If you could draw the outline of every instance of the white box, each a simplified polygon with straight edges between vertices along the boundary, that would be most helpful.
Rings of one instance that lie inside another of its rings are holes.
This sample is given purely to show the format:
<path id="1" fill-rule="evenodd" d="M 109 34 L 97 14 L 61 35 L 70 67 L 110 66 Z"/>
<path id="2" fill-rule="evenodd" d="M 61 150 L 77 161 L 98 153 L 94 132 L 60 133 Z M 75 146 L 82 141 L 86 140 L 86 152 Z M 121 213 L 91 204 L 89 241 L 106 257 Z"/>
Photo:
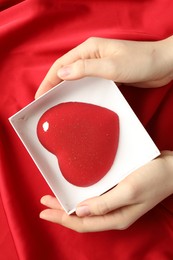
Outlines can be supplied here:
<path id="1" fill-rule="evenodd" d="M 46 181 L 66 212 L 70 214 L 75 211 L 76 205 L 80 202 L 91 197 L 100 195 L 116 185 L 117 184 L 128 175 L 135 170 L 160 155 L 160 152 L 140 122 L 123 96 L 113 81 L 99 78 L 91 78 L 87 77 L 79 80 L 62 82 L 57 86 L 50 90 L 39 98 L 31 103 L 11 117 L 9 119 L 10 122 Z M 95 104 L 112 110 L 118 114 L 120 122 L 120 132 L 118 148 L 114 163 L 108 173 L 99 181 L 95 184 L 88 187 L 79 187 L 71 184 L 65 180 L 60 171 L 58 164 L 57 158 L 42 146 L 38 139 L 36 130 L 39 119 L 44 112 L 50 108 L 60 103 L 70 101 L 81 102 Z"/>

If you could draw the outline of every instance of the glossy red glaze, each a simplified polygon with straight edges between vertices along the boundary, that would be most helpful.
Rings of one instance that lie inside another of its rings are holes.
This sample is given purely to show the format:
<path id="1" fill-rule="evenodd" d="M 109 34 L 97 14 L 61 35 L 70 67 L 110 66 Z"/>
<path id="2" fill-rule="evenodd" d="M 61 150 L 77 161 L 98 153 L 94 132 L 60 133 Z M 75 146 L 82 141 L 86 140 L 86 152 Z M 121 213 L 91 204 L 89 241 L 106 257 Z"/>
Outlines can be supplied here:
<path id="1" fill-rule="evenodd" d="M 41 117 L 37 126 L 37 134 L 40 141 L 45 148 L 56 156 L 58 160 L 60 169 L 65 179 L 69 182 L 77 186 L 85 187 L 94 184 L 104 177 L 106 173 L 110 170 L 115 158 L 118 146 L 119 134 L 119 119 L 116 113 L 108 109 L 96 105 L 78 102 L 68 102 L 66 103 L 62 103 L 47 110 Z"/>

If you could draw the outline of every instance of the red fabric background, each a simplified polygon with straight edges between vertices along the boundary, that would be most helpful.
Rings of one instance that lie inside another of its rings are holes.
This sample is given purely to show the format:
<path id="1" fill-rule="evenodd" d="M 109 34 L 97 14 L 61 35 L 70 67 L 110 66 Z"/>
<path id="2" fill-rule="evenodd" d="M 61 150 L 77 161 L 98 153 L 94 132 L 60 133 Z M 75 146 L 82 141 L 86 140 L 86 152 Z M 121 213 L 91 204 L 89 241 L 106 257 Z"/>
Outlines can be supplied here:
<path id="1" fill-rule="evenodd" d="M 57 225 L 40 220 L 38 216 L 43 207 L 39 204 L 40 197 L 51 192 L 35 165 L 8 122 L 8 118 L 33 100 L 36 90 L 53 61 L 70 49 L 91 36 L 95 36 L 139 40 L 158 40 L 173 34 L 173 23 L 172 19 L 173 7 L 173 0 L 146 0 L 142 1 L 132 0 L 101 1 L 63 0 L 45 0 L 5 1 L 0 0 L 0 93 L 0 193 L 1 197 L 0 206 L 0 260 L 7 260 L 53 260 L 57 259 L 90 260 L 107 259 L 130 260 L 134 259 L 157 260 L 173 260 L 173 198 L 169 197 L 141 218 L 127 230 L 84 234 L 77 233 Z M 173 83 L 158 89 L 142 89 L 122 87 L 121 90 L 140 119 L 160 149 L 173 149 L 173 140 L 172 136 L 173 122 L 172 114 L 173 108 Z"/>

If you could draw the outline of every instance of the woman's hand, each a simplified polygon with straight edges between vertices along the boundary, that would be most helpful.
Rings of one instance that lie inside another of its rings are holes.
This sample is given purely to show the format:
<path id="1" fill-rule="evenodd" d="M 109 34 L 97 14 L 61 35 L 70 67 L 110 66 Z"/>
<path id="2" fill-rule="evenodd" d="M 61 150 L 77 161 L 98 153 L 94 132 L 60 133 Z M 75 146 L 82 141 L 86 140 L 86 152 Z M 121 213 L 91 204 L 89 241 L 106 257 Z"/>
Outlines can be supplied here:
<path id="1" fill-rule="evenodd" d="M 171 194 L 173 193 L 173 152 L 166 151 L 161 154 L 161 156 L 145 165 L 128 176 L 114 188 L 101 196 L 89 199 L 79 204 L 76 209 L 76 214 L 68 215 L 61 207 L 56 198 L 49 196 L 45 196 L 41 199 L 41 203 L 49 208 L 41 212 L 40 217 L 44 219 L 64 226 L 79 232 L 90 232 L 110 230 L 120 230 L 128 228 L 132 224 L 139 218 L 161 201 Z"/>
<path id="2" fill-rule="evenodd" d="M 155 42 L 144 42 L 128 41 L 94 38 L 89 39 L 66 54 L 57 60 L 50 69 L 47 74 L 36 94 L 36 98 L 57 84 L 62 80 L 72 80 L 81 78 L 87 76 L 95 76 L 110 79 L 118 83 L 123 83 L 143 87 L 157 87 L 162 86 L 170 82 L 173 78 L 173 53 L 172 49 L 173 43 L 173 36 L 164 40 Z M 152 161 L 128 176 L 114 188 L 101 196 L 93 198 L 83 202 L 77 206 L 76 214 L 69 216 L 61 207 L 56 199 L 50 196 L 44 196 L 40 202 L 49 208 L 40 213 L 40 217 L 49 221 L 55 222 L 72 229 L 81 232 L 86 232 L 119 229 L 125 229 L 166 197 L 173 193 L 173 156 L 172 152 L 164 152 L 160 157 Z"/>
<path id="3" fill-rule="evenodd" d="M 152 42 L 143 42 L 97 38 L 90 38 L 55 61 L 40 86 L 36 94 L 36 98 L 38 97 L 57 84 L 62 80 L 73 80 L 88 76 L 92 76 L 101 77 L 115 81 L 117 83 L 123 83 L 141 87 L 160 87 L 170 82 L 173 78 L 173 37 L 170 37 L 164 40 Z"/>

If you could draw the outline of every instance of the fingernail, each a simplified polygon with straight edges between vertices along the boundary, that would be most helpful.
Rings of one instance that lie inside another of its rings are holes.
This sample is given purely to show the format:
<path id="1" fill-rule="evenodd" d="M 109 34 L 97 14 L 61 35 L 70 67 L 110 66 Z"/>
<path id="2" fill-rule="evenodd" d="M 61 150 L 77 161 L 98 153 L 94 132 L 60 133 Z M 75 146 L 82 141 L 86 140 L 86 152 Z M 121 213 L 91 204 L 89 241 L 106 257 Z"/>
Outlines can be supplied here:
<path id="1" fill-rule="evenodd" d="M 44 205 L 46 202 L 46 200 L 43 196 L 40 200 L 40 203 Z"/>
<path id="2" fill-rule="evenodd" d="M 86 206 L 78 206 L 76 210 L 76 214 L 80 217 L 90 216 L 89 215 L 91 214 L 88 206 L 84 205 Z"/>
<path id="3" fill-rule="evenodd" d="M 65 66 L 67 67 L 64 67 L 60 69 L 59 69 L 57 73 L 60 78 L 62 77 L 66 77 L 66 76 L 70 75 L 71 71 L 71 70 L 70 66 Z"/>
<path id="4" fill-rule="evenodd" d="M 45 219 L 45 217 L 44 212 L 40 212 L 39 216 L 41 219 Z"/>

